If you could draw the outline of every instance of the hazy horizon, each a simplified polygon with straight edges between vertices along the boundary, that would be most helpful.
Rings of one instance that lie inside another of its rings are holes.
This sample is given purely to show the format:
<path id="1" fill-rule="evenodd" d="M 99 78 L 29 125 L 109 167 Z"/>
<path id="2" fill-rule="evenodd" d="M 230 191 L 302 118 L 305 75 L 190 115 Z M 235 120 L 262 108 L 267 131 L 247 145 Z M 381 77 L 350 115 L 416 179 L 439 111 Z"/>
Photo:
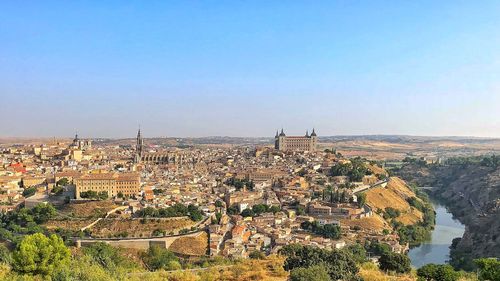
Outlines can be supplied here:
<path id="1" fill-rule="evenodd" d="M 58 1 L 8 2 L 0 3 L 0 99 L 1 104 L 0 137 L 72 137 L 77 131 L 81 137 L 100 138 L 133 138 L 140 124 L 146 138 L 163 136 L 194 137 L 222 136 L 245 137 L 273 137 L 276 129 L 284 128 L 288 135 L 301 135 L 315 127 L 319 136 L 382 135 L 484 137 L 499 138 L 500 131 L 500 1 L 438 1 L 399 2 L 381 1 L 359 2 L 344 1 L 286 2 L 276 1 L 258 2 L 170 2 L 158 1 L 136 2 L 62 2 Z"/>

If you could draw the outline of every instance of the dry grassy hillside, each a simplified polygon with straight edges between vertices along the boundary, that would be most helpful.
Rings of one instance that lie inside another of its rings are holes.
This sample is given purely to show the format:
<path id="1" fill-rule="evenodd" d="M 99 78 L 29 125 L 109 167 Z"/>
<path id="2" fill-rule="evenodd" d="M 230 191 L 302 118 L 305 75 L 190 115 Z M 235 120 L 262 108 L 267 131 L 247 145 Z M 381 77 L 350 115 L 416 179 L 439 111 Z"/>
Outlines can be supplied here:
<path id="1" fill-rule="evenodd" d="M 416 197 L 415 193 L 412 191 L 404 181 L 396 177 L 391 177 L 386 187 L 376 187 L 366 192 L 367 198 L 367 204 L 376 212 L 379 210 L 384 210 L 389 207 L 399 210 L 402 214 L 396 219 L 405 225 L 414 224 L 422 219 L 423 214 L 418 210 L 410 206 L 406 199 L 412 197 Z"/>
<path id="2" fill-rule="evenodd" d="M 150 237 L 156 229 L 163 230 L 168 234 L 169 232 L 178 231 L 185 228 L 189 228 L 194 225 L 194 222 L 187 218 L 158 218 L 156 219 L 104 219 L 100 221 L 90 229 L 94 237 L 104 238 L 113 237 L 118 234 L 127 232 L 128 237 Z"/>
<path id="3" fill-rule="evenodd" d="M 198 236 L 194 237 L 182 237 L 178 239 L 173 242 L 169 249 L 175 253 L 182 255 L 197 256 L 201 256 L 206 254 L 208 246 L 208 236 L 206 232 L 201 232 Z"/>

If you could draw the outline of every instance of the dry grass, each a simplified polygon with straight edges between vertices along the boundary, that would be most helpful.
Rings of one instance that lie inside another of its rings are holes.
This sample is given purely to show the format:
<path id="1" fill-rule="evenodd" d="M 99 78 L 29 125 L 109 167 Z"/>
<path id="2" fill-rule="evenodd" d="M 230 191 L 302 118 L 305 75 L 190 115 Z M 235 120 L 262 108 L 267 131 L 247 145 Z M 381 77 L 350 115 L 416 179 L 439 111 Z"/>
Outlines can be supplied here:
<path id="1" fill-rule="evenodd" d="M 391 227 L 383 218 L 376 214 L 375 213 L 372 217 L 366 218 L 357 219 L 349 220 L 341 220 L 341 225 L 344 225 L 352 227 L 356 226 L 366 231 L 371 231 L 382 232 L 384 228 L 385 229 L 391 229 Z"/>
<path id="2" fill-rule="evenodd" d="M 115 235 L 122 233 L 127 233 L 129 237 L 150 237 L 156 229 L 164 231 L 168 234 L 172 231 L 178 231 L 185 228 L 189 228 L 194 225 L 194 222 L 186 218 L 162 218 L 160 219 L 104 219 L 100 221 L 94 226 L 91 229 L 93 237 L 104 238 L 111 237 L 115 237 Z"/>
<path id="3" fill-rule="evenodd" d="M 194 237 L 182 237 L 175 240 L 169 248 L 169 249 L 175 253 L 183 255 L 196 256 L 201 256 L 206 254 L 208 246 L 208 236 L 206 232 L 201 232 L 198 236 Z"/>
<path id="4" fill-rule="evenodd" d="M 259 280 L 274 281 L 286 281 L 288 278 L 288 273 L 283 268 L 284 257 L 271 256 L 263 260 L 253 260 L 249 259 L 243 260 L 232 266 L 215 266 L 205 269 L 185 270 L 181 270 L 174 272 L 168 272 L 160 271 L 149 273 L 145 275 L 140 275 L 130 278 L 130 280 L 143 280 L 154 281 L 158 280 L 179 281 L 255 281 Z"/>
<path id="5" fill-rule="evenodd" d="M 52 230 L 59 228 L 72 231 L 78 231 L 82 228 L 90 224 L 96 220 L 92 219 L 88 219 L 85 218 L 81 219 L 73 219 L 53 220 L 49 221 L 43 225 L 47 228 L 47 229 Z"/>
<path id="6" fill-rule="evenodd" d="M 413 274 L 395 275 L 389 275 L 380 270 L 375 264 L 371 263 L 366 263 L 361 266 L 359 274 L 365 281 L 416 281 L 417 279 Z"/>
<path id="7" fill-rule="evenodd" d="M 367 164 L 367 168 L 372 171 L 373 174 L 378 175 L 378 174 L 387 175 L 387 173 L 384 169 L 380 167 L 375 165 Z"/>
<path id="8" fill-rule="evenodd" d="M 112 210 L 119 206 L 110 201 L 88 201 L 90 202 L 78 203 L 74 203 L 65 205 L 60 211 L 62 216 L 69 216 L 77 218 L 95 218 L 104 217 L 106 213 Z"/>
<path id="9" fill-rule="evenodd" d="M 367 204 L 375 210 L 384 210 L 389 207 L 399 210 L 401 212 L 401 216 L 397 218 L 397 220 L 407 225 L 414 224 L 422 219 L 422 213 L 418 210 L 410 206 L 406 199 L 412 197 L 416 197 L 415 193 L 407 186 L 405 182 L 400 179 L 392 176 L 386 187 L 376 187 L 366 192 L 367 198 Z"/>

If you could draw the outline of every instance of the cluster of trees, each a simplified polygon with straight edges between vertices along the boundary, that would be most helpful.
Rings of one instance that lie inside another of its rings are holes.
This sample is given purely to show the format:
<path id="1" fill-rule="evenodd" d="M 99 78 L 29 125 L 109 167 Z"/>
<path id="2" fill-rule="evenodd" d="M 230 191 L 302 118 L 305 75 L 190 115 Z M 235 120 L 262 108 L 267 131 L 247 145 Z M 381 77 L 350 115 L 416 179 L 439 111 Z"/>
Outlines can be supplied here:
<path id="1" fill-rule="evenodd" d="M 80 197 L 83 198 L 99 200 L 104 200 L 108 199 L 109 196 L 107 191 L 103 191 L 99 192 L 93 191 L 89 190 L 91 191 L 85 191 L 80 193 Z"/>
<path id="2" fill-rule="evenodd" d="M 419 210 L 423 213 L 423 217 L 421 221 L 413 225 L 405 225 L 393 219 L 400 215 L 400 212 L 390 207 L 386 208 L 384 214 L 384 218 L 387 219 L 392 218 L 391 224 L 400 236 L 400 243 L 403 244 L 408 243 L 412 246 L 418 246 L 421 242 L 429 240 L 431 236 L 431 231 L 433 230 L 435 223 L 435 212 L 430 202 L 428 197 L 424 195 L 426 193 L 417 193 L 418 198 L 414 197 L 407 198 L 407 202 L 412 206 Z"/>
<path id="3" fill-rule="evenodd" d="M 191 220 L 195 221 L 199 221 L 203 219 L 204 213 L 196 206 L 192 204 L 186 206 L 182 204 L 178 203 L 170 207 L 157 209 L 152 207 L 148 207 L 138 211 L 136 214 L 139 217 L 163 218 L 188 216 Z"/>
<path id="4" fill-rule="evenodd" d="M 335 280 L 358 281 L 362 279 L 356 274 L 360 272 L 353 254 L 348 249 L 336 250 L 328 250 L 310 246 L 305 246 L 298 244 L 291 244 L 283 247 L 279 253 L 287 257 L 284 264 L 285 270 L 290 270 L 290 279 L 293 281 L 314 280 L 321 281 Z"/>
<path id="5" fill-rule="evenodd" d="M 327 202 L 334 203 L 353 203 L 353 197 L 346 187 L 342 188 L 343 187 L 336 188 L 335 190 L 329 186 L 325 189 L 322 192 L 321 197 L 322 195 L 322 200 Z M 359 193 L 356 195 L 358 205 L 361 209 L 366 203 L 366 194 L 364 193 Z"/>
<path id="6" fill-rule="evenodd" d="M 496 258 L 481 258 L 483 259 L 478 259 L 474 260 L 474 262 L 478 270 L 478 276 L 480 280 L 500 280 L 500 261 Z"/>
<path id="7" fill-rule="evenodd" d="M 445 264 L 428 264 L 423 266 L 417 270 L 417 275 L 421 281 L 447 281 L 470 280 L 476 280 L 476 278 L 482 281 L 500 280 L 500 261 L 495 258 L 484 258 L 480 259 L 476 259 L 473 261 L 476 268 L 476 273 L 469 273 L 462 271 L 456 271 L 451 265 Z"/>
<path id="8" fill-rule="evenodd" d="M 338 163 L 331 168 L 330 173 L 331 176 L 349 176 L 350 181 L 357 182 L 361 181 L 365 175 L 371 175 L 372 173 L 365 164 L 365 160 L 359 157 L 350 159 L 350 163 Z"/>
<path id="9" fill-rule="evenodd" d="M 29 187 L 24 189 L 22 194 L 25 198 L 33 196 L 36 193 L 37 189 L 36 187 Z"/>
<path id="10" fill-rule="evenodd" d="M 163 248 L 153 247 L 143 253 L 139 252 L 135 259 L 131 257 L 131 253 L 120 248 L 116 248 L 104 243 L 98 243 L 73 251 L 64 245 L 63 240 L 56 235 L 47 236 L 40 233 L 26 236 L 18 243 L 16 248 L 12 252 L 0 243 L 0 280 L 7 280 L 131 280 L 138 280 L 142 278 L 158 280 L 172 279 L 161 271 L 157 274 L 143 275 L 149 271 L 166 270 L 175 270 L 184 268 L 205 267 L 216 265 L 230 265 L 236 262 L 222 258 L 200 258 L 200 260 L 193 261 L 176 257 L 172 252 Z M 181 278 L 171 280 L 189 280 Z M 210 274 L 206 274 L 205 278 L 209 278 Z M 216 280 L 212 278 L 207 280 Z"/>
<path id="11" fill-rule="evenodd" d="M 407 273 L 411 271 L 411 261 L 407 255 L 403 254 L 396 253 L 389 251 L 384 251 L 381 255 L 379 259 L 379 266 L 381 270 L 389 271 L 393 271 L 399 273 Z"/>
<path id="12" fill-rule="evenodd" d="M 480 164 L 483 166 L 497 168 L 500 164 L 500 157 L 495 155 L 491 155 L 493 156 L 486 156 L 482 159 Z"/>
<path id="13" fill-rule="evenodd" d="M 331 203 L 349 203 L 351 200 L 351 196 L 347 189 L 343 188 L 343 189 L 339 188 L 335 188 L 335 191 L 333 188 L 329 187 L 328 188 L 323 190 L 322 195 L 322 197 L 323 201 L 327 201 Z"/>
<path id="14" fill-rule="evenodd" d="M 253 181 L 246 179 L 239 179 L 234 177 L 230 177 L 232 178 L 227 179 L 225 183 L 230 186 L 234 186 L 237 190 L 243 189 L 241 188 L 245 187 L 249 190 L 253 190 L 255 186 L 255 185 L 253 182 Z"/>
<path id="15" fill-rule="evenodd" d="M 306 221 L 302 223 L 301 224 L 301 228 L 305 230 L 310 231 L 318 235 L 320 235 L 326 238 L 335 239 L 339 239 L 341 236 L 341 229 L 339 225 L 333 224 L 326 224 L 322 225 L 318 223 L 320 222 L 314 221 L 312 222 Z"/>
<path id="16" fill-rule="evenodd" d="M 451 265 L 443 264 L 428 264 L 423 266 L 417 270 L 417 275 L 419 278 L 419 280 L 432 281 L 454 281 L 458 280 L 461 276 L 459 272 L 455 271 Z"/>
<path id="17" fill-rule="evenodd" d="M 271 205 L 261 204 L 257 204 L 252 207 L 253 208 L 248 208 L 242 211 L 241 214 L 244 217 L 253 217 L 258 216 L 263 213 L 271 212 L 274 214 L 280 211 L 281 210 L 279 206 L 275 205 L 269 206 Z"/>
<path id="18" fill-rule="evenodd" d="M 56 194 L 54 195 L 59 195 L 63 193 L 64 192 L 64 188 L 62 187 L 69 185 L 70 183 L 70 181 L 66 178 L 60 178 L 56 183 L 56 184 L 51 191 L 51 193 Z"/>
<path id="19" fill-rule="evenodd" d="M 423 167 L 427 166 L 427 163 L 422 156 L 421 158 L 406 157 L 402 160 L 403 163 L 408 164 L 413 164 L 418 166 Z"/>
<path id="20" fill-rule="evenodd" d="M 384 219 L 396 218 L 400 216 L 401 213 L 400 210 L 390 207 L 386 207 L 383 215 Z"/>
<path id="21" fill-rule="evenodd" d="M 45 230 L 41 225 L 48 221 L 56 215 L 56 209 L 50 204 L 39 204 L 31 209 L 23 208 L 5 213 L 0 213 L 0 238 L 16 241 L 18 234 L 30 234 L 44 232 Z"/>
<path id="22" fill-rule="evenodd" d="M 69 185 L 70 182 L 69 181 L 67 178 L 63 178 L 59 179 L 56 183 L 56 186 L 65 186 Z"/>
<path id="23" fill-rule="evenodd" d="M 58 235 L 53 234 L 48 237 L 41 233 L 36 233 L 25 237 L 17 246 L 11 257 L 3 259 L 7 260 L 16 272 L 26 274 L 43 275 L 41 276 L 51 275 L 57 268 L 66 266 L 69 262 L 70 258 L 70 251 L 65 245 L 62 239 Z M 10 253 L 4 251 L 7 255 Z"/>

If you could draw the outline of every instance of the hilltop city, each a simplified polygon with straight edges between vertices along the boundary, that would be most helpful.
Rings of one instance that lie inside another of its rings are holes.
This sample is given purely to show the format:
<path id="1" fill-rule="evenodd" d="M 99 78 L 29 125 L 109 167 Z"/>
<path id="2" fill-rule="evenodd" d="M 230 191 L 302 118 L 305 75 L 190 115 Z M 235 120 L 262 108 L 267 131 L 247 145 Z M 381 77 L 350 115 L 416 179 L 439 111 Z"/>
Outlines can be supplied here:
<path id="1" fill-rule="evenodd" d="M 2 243 L 13 250 L 25 235 L 39 232 L 61 236 L 65 244 L 77 248 L 100 249 L 106 245 L 138 253 L 150 270 L 146 257 L 152 249 L 164 249 L 186 262 L 221 258 L 233 261 L 260 258 L 269 262 L 275 257 L 296 255 L 295 244 L 307 250 L 319 249 L 331 253 L 344 249 L 359 260 L 377 265 L 382 269 L 395 270 L 400 274 L 411 272 L 407 252 L 429 238 L 435 224 L 435 212 L 426 193 L 396 176 L 394 172 L 408 165 L 440 165 L 443 159 L 405 158 L 397 164 L 355 156 L 346 157 L 334 147 L 321 143 L 315 128 L 300 136 L 288 136 L 283 129 L 276 131 L 273 142 L 260 145 L 208 145 L 174 146 L 168 143 L 145 138 L 139 128 L 135 138 L 109 142 L 97 139 L 83 139 L 76 135 L 73 140 L 50 140 L 3 144 L 0 149 L 0 207 L 3 229 L 0 233 Z M 180 269 L 170 262 L 158 267 L 165 270 Z M 394 268 L 393 259 L 404 264 Z M 287 259 L 283 268 L 292 270 Z M 277 280 L 288 275 L 279 271 Z M 359 268 L 353 265 L 351 274 L 355 274 Z M 330 271 L 329 276 L 336 276 L 336 271 Z M 375 274 L 365 270 L 364 275 Z"/>

